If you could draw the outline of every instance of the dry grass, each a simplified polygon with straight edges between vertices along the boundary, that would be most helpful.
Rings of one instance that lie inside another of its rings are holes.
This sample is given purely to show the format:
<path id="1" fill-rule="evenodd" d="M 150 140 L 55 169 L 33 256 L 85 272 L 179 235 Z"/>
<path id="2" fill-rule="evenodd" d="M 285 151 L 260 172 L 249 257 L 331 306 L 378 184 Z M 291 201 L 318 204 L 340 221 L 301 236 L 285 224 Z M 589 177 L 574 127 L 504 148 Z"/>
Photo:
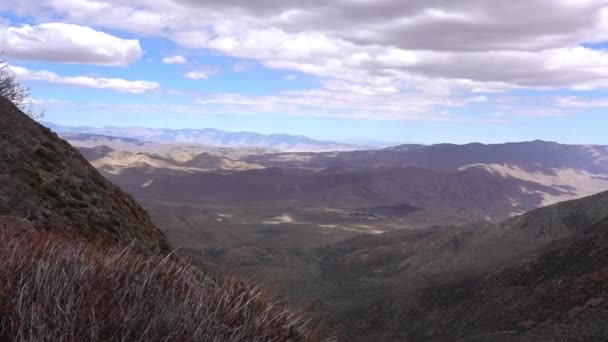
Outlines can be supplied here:
<path id="1" fill-rule="evenodd" d="M 86 243 L 55 234 L 25 230 L 1 230 L 0 235 L 0 340 L 21 341 L 269 341 L 333 341 L 302 316 L 293 313 L 260 286 L 240 279 L 219 277 L 203 271 L 185 259 L 173 255 L 163 256 L 139 254 L 130 248 L 104 247 L 100 244 Z"/>

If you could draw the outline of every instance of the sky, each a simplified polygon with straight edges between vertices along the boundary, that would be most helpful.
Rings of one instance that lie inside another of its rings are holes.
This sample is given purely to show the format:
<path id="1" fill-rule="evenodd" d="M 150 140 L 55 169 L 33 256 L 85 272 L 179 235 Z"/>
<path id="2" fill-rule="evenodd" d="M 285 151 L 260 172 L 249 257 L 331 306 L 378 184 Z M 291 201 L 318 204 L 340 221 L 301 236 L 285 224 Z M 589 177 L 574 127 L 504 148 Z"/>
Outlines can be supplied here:
<path id="1" fill-rule="evenodd" d="M 599 0 L 285 0 L 24 0 L 0 2 L 0 49 L 11 71 L 31 90 L 34 103 L 45 111 L 44 120 L 64 125 L 161 127 L 166 128 L 215 128 L 234 131 L 300 134 L 324 140 L 399 143 L 482 142 L 491 143 L 540 139 L 567 143 L 608 144 L 608 15 L 608 0 Z"/>

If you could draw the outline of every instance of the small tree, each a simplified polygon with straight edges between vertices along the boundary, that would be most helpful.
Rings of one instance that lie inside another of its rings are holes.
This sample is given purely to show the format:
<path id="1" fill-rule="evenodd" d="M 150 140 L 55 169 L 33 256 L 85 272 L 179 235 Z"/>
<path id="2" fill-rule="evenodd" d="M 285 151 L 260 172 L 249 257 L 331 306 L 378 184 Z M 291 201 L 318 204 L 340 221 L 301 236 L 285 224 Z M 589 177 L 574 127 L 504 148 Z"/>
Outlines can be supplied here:
<path id="1" fill-rule="evenodd" d="M 2 53 L 0 53 L 0 96 L 12 102 L 13 103 L 29 116 L 34 119 L 38 119 L 43 116 L 43 112 L 34 112 L 33 105 L 30 95 L 30 89 L 21 85 L 16 79 L 15 74 L 10 70 L 7 62 L 2 57 Z"/>

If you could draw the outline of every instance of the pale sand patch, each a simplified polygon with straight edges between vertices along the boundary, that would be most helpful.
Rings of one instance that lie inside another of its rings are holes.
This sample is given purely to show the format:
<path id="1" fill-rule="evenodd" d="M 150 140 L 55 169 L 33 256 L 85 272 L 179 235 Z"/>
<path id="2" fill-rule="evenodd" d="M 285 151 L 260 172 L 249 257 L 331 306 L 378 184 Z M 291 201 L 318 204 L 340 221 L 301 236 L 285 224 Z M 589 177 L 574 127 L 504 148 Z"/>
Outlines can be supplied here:
<path id="1" fill-rule="evenodd" d="M 513 217 L 520 216 L 526 213 L 527 212 L 521 211 L 517 212 L 513 212 L 509 214 L 509 217 Z"/>
<path id="2" fill-rule="evenodd" d="M 360 225 L 356 227 L 347 227 L 336 225 L 330 225 L 324 224 L 326 225 L 316 225 L 320 228 L 332 229 L 336 229 L 355 232 L 361 233 L 376 234 L 374 235 L 386 233 L 384 231 L 376 229 L 373 229 L 373 227 L 362 225 Z"/>
<path id="3" fill-rule="evenodd" d="M 283 214 L 283 215 L 273 218 L 272 220 L 264 221 L 261 223 L 268 224 L 292 224 L 296 223 L 291 216 L 287 214 Z"/>

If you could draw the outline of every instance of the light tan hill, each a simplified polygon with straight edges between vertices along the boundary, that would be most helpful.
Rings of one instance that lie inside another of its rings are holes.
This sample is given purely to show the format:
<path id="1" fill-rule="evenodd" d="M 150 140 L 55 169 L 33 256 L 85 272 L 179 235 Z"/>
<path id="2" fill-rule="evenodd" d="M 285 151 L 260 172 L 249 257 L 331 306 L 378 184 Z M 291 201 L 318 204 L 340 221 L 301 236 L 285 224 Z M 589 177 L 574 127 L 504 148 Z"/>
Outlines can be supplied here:
<path id="1" fill-rule="evenodd" d="M 149 171 L 156 169 L 178 171 L 189 173 L 215 171 L 239 171 L 261 169 L 265 168 L 262 165 L 235 160 L 216 154 L 204 152 L 200 153 L 200 148 L 177 148 L 167 150 L 161 154 L 151 153 L 121 151 L 117 151 L 110 149 L 104 149 L 101 153 L 99 147 L 89 148 L 82 148 L 81 146 L 80 151 L 86 156 L 88 156 L 93 166 L 111 174 L 119 174 L 126 169 L 138 168 L 145 169 Z"/>

